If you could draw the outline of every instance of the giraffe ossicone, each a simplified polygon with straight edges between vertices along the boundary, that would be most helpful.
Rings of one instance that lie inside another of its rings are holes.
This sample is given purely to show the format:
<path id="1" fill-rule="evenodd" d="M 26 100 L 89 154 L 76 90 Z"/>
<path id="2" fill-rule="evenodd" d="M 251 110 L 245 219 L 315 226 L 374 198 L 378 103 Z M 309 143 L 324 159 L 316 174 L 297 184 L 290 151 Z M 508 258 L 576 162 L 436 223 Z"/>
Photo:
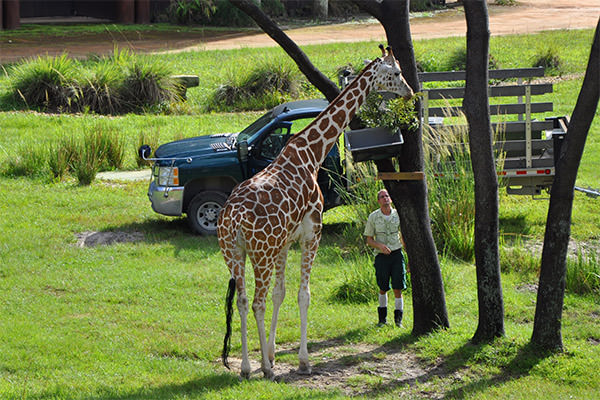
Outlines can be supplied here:
<path id="1" fill-rule="evenodd" d="M 241 375 L 246 378 L 250 376 L 247 339 L 247 320 L 249 305 L 246 293 L 245 270 L 246 257 L 250 259 L 254 271 L 255 289 L 252 307 L 258 330 L 262 358 L 261 369 L 266 378 L 273 380 L 276 328 L 279 310 L 285 296 L 285 271 L 288 249 L 293 242 L 299 242 L 302 251 L 298 299 L 300 318 L 299 373 L 311 373 L 307 347 L 307 312 L 310 301 L 310 274 L 321 237 L 323 198 L 316 179 L 319 168 L 341 133 L 349 123 L 365 99 L 370 90 L 385 90 L 406 98 L 413 96 L 413 91 L 403 78 L 399 64 L 389 47 L 385 49 L 380 45 L 383 55 L 368 64 L 345 89 L 304 129 L 293 136 L 272 163 L 260 172 L 236 187 L 227 200 L 219 216 L 217 231 L 220 247 L 231 276 L 226 302 L 227 318 L 227 328 L 222 356 L 226 367 L 230 344 L 233 300 L 237 291 L 237 305 L 240 316 L 242 354 Z M 273 271 L 275 271 L 275 283 L 272 297 L 273 309 L 268 341 L 264 322 L 267 296 Z"/>

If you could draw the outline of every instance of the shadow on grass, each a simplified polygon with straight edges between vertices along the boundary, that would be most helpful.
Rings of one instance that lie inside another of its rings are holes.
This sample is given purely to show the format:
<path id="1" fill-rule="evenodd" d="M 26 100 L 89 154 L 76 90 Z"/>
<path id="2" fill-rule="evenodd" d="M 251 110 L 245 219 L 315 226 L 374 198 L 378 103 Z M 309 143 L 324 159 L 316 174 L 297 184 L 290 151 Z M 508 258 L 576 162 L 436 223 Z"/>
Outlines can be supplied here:
<path id="1" fill-rule="evenodd" d="M 430 381 L 442 381 L 442 385 L 449 384 L 455 387 L 443 392 L 444 398 L 459 399 L 477 397 L 477 392 L 483 392 L 494 386 L 498 386 L 510 381 L 515 380 L 528 375 L 531 370 L 541 361 L 553 353 L 541 353 L 532 345 L 528 343 L 521 346 L 510 360 L 499 368 L 501 372 L 494 374 L 484 374 L 478 379 L 474 379 L 464 385 L 460 384 L 460 371 L 469 368 L 469 362 L 486 363 L 480 359 L 485 358 L 484 349 L 488 346 L 494 346 L 494 344 L 487 345 L 483 344 L 477 345 L 467 342 L 450 355 L 442 359 L 430 368 L 425 368 L 425 372 L 421 375 L 393 381 L 361 394 L 369 397 L 400 387 L 426 383 Z M 492 359 L 491 364 L 497 361 Z M 418 342 L 418 337 L 413 340 Z M 498 346 L 506 346 L 502 344 Z"/>

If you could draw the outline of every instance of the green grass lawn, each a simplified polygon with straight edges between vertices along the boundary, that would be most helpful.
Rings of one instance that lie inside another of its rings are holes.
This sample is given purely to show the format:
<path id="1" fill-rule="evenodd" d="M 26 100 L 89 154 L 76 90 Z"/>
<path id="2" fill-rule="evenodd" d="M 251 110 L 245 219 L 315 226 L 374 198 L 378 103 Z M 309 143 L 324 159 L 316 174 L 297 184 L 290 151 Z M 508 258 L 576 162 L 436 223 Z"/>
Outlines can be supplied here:
<path id="1" fill-rule="evenodd" d="M 72 177 L 57 183 L 46 177 L 18 178 L 0 176 L 0 299 L 0 399 L 234 399 L 247 398 L 326 399 L 347 397 L 349 392 L 360 397 L 378 398 L 537 399 L 593 399 L 600 391 L 600 298 L 566 293 L 563 320 L 564 353 L 539 356 L 528 346 L 533 324 L 536 275 L 508 271 L 502 274 L 507 336 L 487 345 L 475 346 L 468 343 L 477 326 L 476 270 L 472 264 L 441 259 L 451 328 L 421 337 L 411 337 L 412 313 L 410 290 L 407 294 L 405 327 L 376 329 L 376 293 L 369 304 L 348 304 L 335 301 L 332 294 L 353 268 L 370 268 L 370 256 L 353 251 L 360 245 L 343 240 L 339 227 L 350 222 L 343 208 L 325 213 L 326 230 L 312 274 L 309 316 L 309 352 L 317 375 L 294 382 L 269 383 L 256 376 L 244 382 L 220 364 L 225 318 L 223 309 L 228 273 L 215 238 L 192 236 L 183 219 L 163 217 L 153 212 L 146 196 L 147 182 L 97 182 L 80 187 Z M 101 122 L 118 130 L 128 143 L 126 168 L 135 168 L 133 153 L 140 131 L 160 131 L 160 142 L 201 134 L 238 130 L 257 117 L 257 113 L 161 115 L 131 115 L 116 117 L 50 115 L 8 110 L 0 113 L 0 160 L 4 162 L 23 148 L 39 148 L 64 135 L 81 135 Z M 510 38 L 510 46 L 499 37 L 491 40 L 494 56 L 516 67 L 525 66 L 538 43 L 545 40 L 563 49 L 571 74 L 579 74 L 587 61 L 592 31 L 563 31 Z M 284 57 L 278 49 L 247 49 L 234 51 L 202 52 L 163 57 L 183 73 L 200 74 L 202 86 L 190 90 L 190 109 L 195 110 L 226 73 L 218 66 L 272 56 Z M 548 202 L 544 200 L 501 195 L 501 229 L 504 238 L 520 237 L 530 245 L 542 242 Z M 296 294 L 298 288 L 300 252 L 295 246 L 290 252 L 287 279 L 288 293 L 280 314 L 277 362 L 297 365 L 299 322 Z M 600 239 L 600 202 L 576 192 L 571 236 L 579 243 L 597 243 Z M 336 66 L 376 54 L 371 43 L 307 47 L 310 58 L 332 76 Z M 600 123 L 596 117 L 589 136 L 578 179 L 579 185 L 598 187 Z M 140 241 L 92 247 L 78 247 L 78 234 L 93 231 L 119 231 L 142 234 Z M 570 114 L 581 84 L 581 76 L 557 82 L 552 96 L 557 114 Z M 443 45 L 459 46 L 459 39 L 416 42 L 417 51 L 444 56 Z M 354 374 L 327 385 L 313 385 L 326 379 L 329 365 L 341 365 L 341 371 Z M 252 360 L 258 360 L 258 341 L 253 316 L 249 318 L 249 344 Z M 240 357 L 239 318 L 234 312 L 232 357 Z M 402 362 L 386 363 L 395 354 L 415 357 L 415 372 L 406 371 Z M 342 355 L 340 348 L 348 350 L 352 356 Z M 1 91 L 6 80 L 0 78 Z"/>

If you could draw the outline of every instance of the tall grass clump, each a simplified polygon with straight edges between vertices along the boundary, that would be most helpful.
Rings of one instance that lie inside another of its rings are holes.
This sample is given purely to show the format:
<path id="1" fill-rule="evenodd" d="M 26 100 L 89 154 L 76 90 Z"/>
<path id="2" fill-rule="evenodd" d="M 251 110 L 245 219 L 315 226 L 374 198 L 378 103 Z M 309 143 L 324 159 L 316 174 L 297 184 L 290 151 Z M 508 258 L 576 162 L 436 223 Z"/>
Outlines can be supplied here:
<path id="1" fill-rule="evenodd" d="M 474 252 L 474 243 L 473 239 L 475 207 L 474 198 L 474 183 L 468 141 L 468 129 L 465 123 L 442 127 L 434 130 L 427 127 L 424 131 L 424 146 L 428 184 L 430 213 L 432 224 L 433 235 L 436 240 L 436 244 L 443 252 L 466 261 L 472 260 Z"/>
<path id="2" fill-rule="evenodd" d="M 85 135 L 82 141 L 78 143 L 77 157 L 72 160 L 70 167 L 78 181 L 80 185 L 84 186 L 92 184 L 104 161 L 104 146 L 103 141 L 94 131 Z"/>
<path id="3" fill-rule="evenodd" d="M 553 48 L 549 48 L 542 51 L 533 56 L 532 67 L 542 67 L 545 69 L 545 73 L 549 75 L 561 75 L 563 71 L 563 63 L 560 57 L 558 50 Z"/>
<path id="4" fill-rule="evenodd" d="M 343 278 L 342 282 L 339 286 L 335 287 L 332 293 L 332 297 L 335 301 L 358 304 L 371 302 L 375 299 L 379 290 L 377 286 L 372 259 L 355 255 L 352 257 L 343 258 Z"/>
<path id="5" fill-rule="evenodd" d="M 120 113 L 123 107 L 123 102 L 119 94 L 119 88 L 123 86 L 124 77 L 121 68 L 113 62 L 108 59 L 102 59 L 97 62 L 92 70 L 86 72 L 80 81 L 81 100 L 77 111 L 82 112 L 92 112 L 105 115 L 108 114 L 116 114 Z"/>
<path id="6" fill-rule="evenodd" d="M 11 72 L 12 82 L 12 91 L 17 101 L 23 102 L 26 106 L 39 109 L 45 109 L 51 111 L 59 111 L 68 109 L 79 100 L 80 94 L 77 84 L 78 70 L 76 63 L 65 54 L 57 57 L 39 57 L 24 62 L 14 67 Z"/>
<path id="7" fill-rule="evenodd" d="M 123 103 L 123 111 L 132 111 L 136 112 L 143 111 L 149 107 L 165 106 L 172 102 L 180 101 L 181 88 L 179 83 L 173 78 L 171 68 L 167 64 L 156 61 L 140 61 L 138 60 L 129 68 L 120 91 L 120 96 Z"/>
<path id="8" fill-rule="evenodd" d="M 34 148 L 23 145 L 15 154 L 6 159 L 1 171 L 3 176 L 18 177 L 34 177 L 43 175 L 46 171 L 46 167 L 48 154 L 44 149 Z"/>
<path id="9" fill-rule="evenodd" d="M 57 142 L 49 146 L 48 151 L 48 166 L 54 178 L 60 180 L 68 173 L 74 160 L 78 157 L 79 147 L 77 142 L 72 135 L 62 138 Z"/>
<path id="10" fill-rule="evenodd" d="M 600 295 L 600 252 L 589 250 L 587 254 L 580 250 L 575 259 L 567 258 L 566 291 L 582 295 L 591 294 Z"/>
<path id="11" fill-rule="evenodd" d="M 141 158 L 137 150 L 143 145 L 149 145 L 154 152 L 158 148 L 160 137 L 160 131 L 161 130 L 157 129 L 153 131 L 141 131 L 138 136 L 137 145 L 135 149 L 136 159 L 136 165 L 139 167 L 143 167 L 152 164 L 152 161 L 147 161 Z"/>
<path id="12" fill-rule="evenodd" d="M 298 98 L 300 94 L 301 80 L 299 73 L 287 63 L 277 62 L 264 62 L 245 74 L 238 70 L 232 71 L 228 82 L 218 87 L 208 100 L 206 105 L 207 111 L 238 111 L 259 110 L 273 107 L 283 102 Z"/>

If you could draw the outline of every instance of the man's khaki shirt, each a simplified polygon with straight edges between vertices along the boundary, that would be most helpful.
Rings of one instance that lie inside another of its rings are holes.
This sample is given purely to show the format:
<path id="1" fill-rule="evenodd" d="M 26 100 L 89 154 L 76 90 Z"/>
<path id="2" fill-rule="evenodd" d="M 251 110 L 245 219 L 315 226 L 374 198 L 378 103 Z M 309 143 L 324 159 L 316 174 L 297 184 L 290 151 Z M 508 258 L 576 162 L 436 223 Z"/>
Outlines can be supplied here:
<path id="1" fill-rule="evenodd" d="M 400 241 L 399 232 L 400 223 L 398 214 L 396 210 L 392 208 L 391 214 L 388 219 L 382 212 L 381 209 L 377 209 L 370 214 L 367 221 L 364 232 L 364 236 L 372 236 L 376 241 L 385 244 L 392 252 L 403 247 Z M 381 253 L 380 249 L 375 249 L 375 253 Z"/>

